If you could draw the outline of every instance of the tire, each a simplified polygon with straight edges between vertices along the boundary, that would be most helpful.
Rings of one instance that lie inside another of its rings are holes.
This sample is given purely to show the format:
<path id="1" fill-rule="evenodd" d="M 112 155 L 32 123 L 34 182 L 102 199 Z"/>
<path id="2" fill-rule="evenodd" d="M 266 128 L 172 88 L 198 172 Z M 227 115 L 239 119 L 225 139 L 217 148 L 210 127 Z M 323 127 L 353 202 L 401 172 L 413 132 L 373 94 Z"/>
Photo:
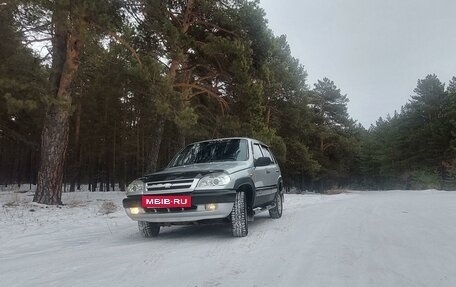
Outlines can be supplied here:
<path id="1" fill-rule="evenodd" d="M 153 237 L 157 237 L 159 233 L 160 229 L 160 225 L 155 223 L 148 222 L 142 221 L 138 221 L 138 226 L 140 233 L 142 233 L 144 237 L 148 238 Z"/>
<path id="2" fill-rule="evenodd" d="M 283 210 L 283 195 L 281 192 L 277 192 L 274 201 L 275 206 L 273 208 L 269 209 L 269 213 L 270 217 L 276 219 L 281 218 Z"/>
<path id="3" fill-rule="evenodd" d="M 245 192 L 241 191 L 236 193 L 235 201 L 233 207 L 231 214 L 231 221 L 232 235 L 235 237 L 243 237 L 247 236 L 248 232 L 247 213 L 247 208 Z"/>

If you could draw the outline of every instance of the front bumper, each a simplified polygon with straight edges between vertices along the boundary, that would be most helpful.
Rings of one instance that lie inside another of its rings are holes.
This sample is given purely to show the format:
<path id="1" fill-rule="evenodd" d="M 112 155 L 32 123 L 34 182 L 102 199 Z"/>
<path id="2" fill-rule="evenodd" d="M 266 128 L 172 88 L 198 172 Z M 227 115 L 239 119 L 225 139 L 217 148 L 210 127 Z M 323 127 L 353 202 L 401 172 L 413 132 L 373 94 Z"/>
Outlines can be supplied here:
<path id="1" fill-rule="evenodd" d="M 193 222 L 202 220 L 219 219 L 225 218 L 231 213 L 235 198 L 236 190 L 218 190 L 216 191 L 201 191 L 190 194 L 192 198 L 192 208 L 186 209 L 143 209 L 141 206 L 141 196 L 131 196 L 124 199 L 123 204 L 127 214 L 132 220 L 160 223 L 178 223 Z M 214 210 L 206 210 L 205 206 L 210 203 L 216 203 L 218 207 Z M 130 208 L 134 207 L 139 208 L 139 214 L 132 214 Z M 169 196 L 173 194 L 165 194 Z"/>

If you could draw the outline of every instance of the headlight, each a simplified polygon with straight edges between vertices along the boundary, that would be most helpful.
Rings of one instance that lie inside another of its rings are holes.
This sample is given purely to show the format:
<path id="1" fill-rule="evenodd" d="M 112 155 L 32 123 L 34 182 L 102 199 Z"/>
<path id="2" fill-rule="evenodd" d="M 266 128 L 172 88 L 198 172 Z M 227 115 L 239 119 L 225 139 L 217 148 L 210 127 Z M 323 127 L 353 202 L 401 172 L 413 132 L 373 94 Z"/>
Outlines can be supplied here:
<path id="1" fill-rule="evenodd" d="M 127 193 L 132 194 L 141 194 L 144 190 L 144 182 L 140 180 L 134 180 L 134 181 L 130 183 L 127 189 Z"/>
<path id="2" fill-rule="evenodd" d="M 196 189 L 213 189 L 222 188 L 229 184 L 230 180 L 231 180 L 228 174 L 224 173 L 212 173 L 201 178 L 196 187 Z"/>

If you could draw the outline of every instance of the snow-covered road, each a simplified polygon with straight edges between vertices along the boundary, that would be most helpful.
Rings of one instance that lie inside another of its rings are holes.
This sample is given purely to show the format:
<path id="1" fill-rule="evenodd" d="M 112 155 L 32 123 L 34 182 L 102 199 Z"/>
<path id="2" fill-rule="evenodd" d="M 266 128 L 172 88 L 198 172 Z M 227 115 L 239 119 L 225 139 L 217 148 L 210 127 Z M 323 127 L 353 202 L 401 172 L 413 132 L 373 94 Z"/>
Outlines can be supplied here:
<path id="1" fill-rule="evenodd" d="M 134 222 L 128 219 L 122 209 L 110 215 L 97 214 L 103 200 L 110 199 L 120 205 L 122 193 L 94 193 L 66 194 L 65 202 L 72 203 L 72 207 L 44 208 L 23 203 L 18 207 L 2 207 L 0 215 L 0 286 L 256 286 L 436 286 L 456 286 L 456 192 L 420 191 L 385 192 L 364 192 L 326 196 L 310 194 L 302 195 L 286 195 L 284 214 L 280 220 L 269 219 L 267 212 L 259 215 L 249 224 L 249 235 L 245 238 L 231 238 L 229 227 L 221 225 L 164 228 L 157 239 L 146 239 L 141 237 Z M 0 194 L 1 205 L 11 201 L 11 194 Z M 15 198 L 15 202 L 30 199 Z"/>

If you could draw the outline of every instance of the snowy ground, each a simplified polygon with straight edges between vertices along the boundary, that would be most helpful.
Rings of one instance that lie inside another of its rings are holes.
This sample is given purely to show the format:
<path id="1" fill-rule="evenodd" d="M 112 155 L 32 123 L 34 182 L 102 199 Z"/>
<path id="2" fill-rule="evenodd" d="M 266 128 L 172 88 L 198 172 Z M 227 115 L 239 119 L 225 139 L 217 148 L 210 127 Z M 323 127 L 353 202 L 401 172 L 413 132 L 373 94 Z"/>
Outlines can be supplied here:
<path id="1" fill-rule="evenodd" d="M 69 205 L 59 208 L 29 204 L 31 195 L 0 192 L 0 286 L 305 286 L 456 286 L 456 192 L 425 191 L 421 192 L 396 191 L 391 192 L 364 192 L 324 196 L 315 194 L 286 195 L 284 215 L 280 220 L 269 219 L 267 212 L 260 214 L 249 226 L 249 235 L 245 238 L 232 238 L 228 227 L 221 225 L 164 228 L 157 239 L 146 239 L 141 237 L 134 222 L 128 219 L 120 207 L 123 193 L 89 193 L 85 192 L 65 194 L 64 201 Z M 109 200 L 120 206 L 118 211 L 106 215 L 100 207 Z"/>

